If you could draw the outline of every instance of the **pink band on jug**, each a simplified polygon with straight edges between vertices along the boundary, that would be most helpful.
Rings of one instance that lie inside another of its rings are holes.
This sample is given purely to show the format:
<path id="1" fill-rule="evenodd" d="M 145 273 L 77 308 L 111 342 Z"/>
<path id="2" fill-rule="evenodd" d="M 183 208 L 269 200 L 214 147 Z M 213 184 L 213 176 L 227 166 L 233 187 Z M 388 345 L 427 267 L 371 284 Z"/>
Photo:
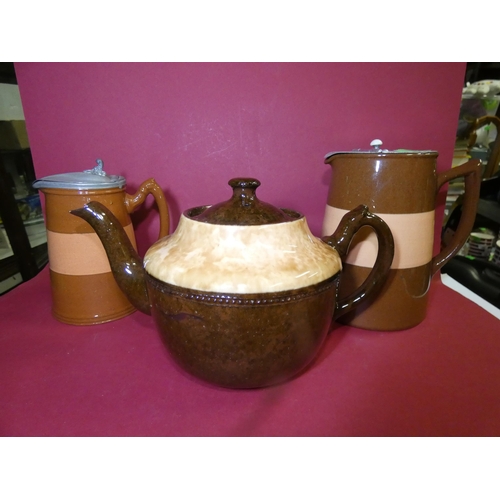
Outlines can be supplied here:
<path id="1" fill-rule="evenodd" d="M 52 271 L 62 274 L 69 275 L 92 275 L 111 272 L 111 270 L 107 256 L 102 244 L 98 237 L 95 233 L 61 233 L 47 230 L 47 239 L 49 259 L 49 266 Z M 133 245 L 136 247 L 135 236 L 132 224 L 128 224 L 124 229 Z"/>
<path id="2" fill-rule="evenodd" d="M 406 269 L 421 266 L 431 262 L 433 255 L 434 229 L 435 214 L 433 210 L 428 212 L 409 214 L 393 214 L 375 213 L 387 223 L 394 237 L 395 249 L 394 257 L 391 269 Z M 375 233 L 369 230 L 361 241 L 356 242 L 355 238 L 345 261 L 346 263 L 363 267 L 373 267 L 378 251 L 378 243 Z M 342 218 L 349 211 L 327 205 L 323 226 L 323 235 L 331 235 L 337 228 Z"/>

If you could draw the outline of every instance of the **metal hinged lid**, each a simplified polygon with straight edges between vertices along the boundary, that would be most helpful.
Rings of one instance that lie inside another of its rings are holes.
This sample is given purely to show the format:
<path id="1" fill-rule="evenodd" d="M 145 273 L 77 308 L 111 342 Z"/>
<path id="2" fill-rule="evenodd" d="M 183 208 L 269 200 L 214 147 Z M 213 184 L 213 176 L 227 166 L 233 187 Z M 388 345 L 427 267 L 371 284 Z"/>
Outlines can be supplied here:
<path id="1" fill-rule="evenodd" d="M 350 151 L 346 151 L 332 152 L 326 154 L 324 158 L 325 159 L 325 163 L 329 163 L 331 157 L 341 154 L 364 154 L 387 155 L 399 154 L 416 155 L 428 155 L 433 154 L 438 155 L 437 151 L 431 150 L 420 150 L 398 149 L 394 150 L 382 149 L 383 142 L 379 139 L 375 139 L 371 141 L 370 146 L 372 146 L 372 149 L 363 150 L 359 149 Z"/>
<path id="2" fill-rule="evenodd" d="M 58 174 L 47 176 L 37 180 L 32 184 L 35 189 L 53 188 L 66 189 L 77 189 L 81 190 L 92 189 L 98 189 L 121 188 L 125 186 L 126 182 L 125 177 L 116 175 L 107 175 L 103 168 L 103 162 L 100 158 L 96 160 L 97 165 L 93 168 L 82 172 L 74 172 Z"/>

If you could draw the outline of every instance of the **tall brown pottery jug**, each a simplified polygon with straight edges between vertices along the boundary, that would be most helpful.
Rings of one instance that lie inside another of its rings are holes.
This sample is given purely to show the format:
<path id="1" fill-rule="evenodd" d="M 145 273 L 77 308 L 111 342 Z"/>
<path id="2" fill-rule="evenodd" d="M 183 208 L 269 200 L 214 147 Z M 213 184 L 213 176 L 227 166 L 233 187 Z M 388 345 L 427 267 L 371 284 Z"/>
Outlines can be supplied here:
<path id="1" fill-rule="evenodd" d="M 73 216 L 71 211 L 93 201 L 98 201 L 108 208 L 116 217 L 135 249 L 136 242 L 133 228 L 129 214 L 145 201 L 147 194 L 153 194 L 160 213 L 160 237 L 167 235 L 169 228 L 169 214 L 163 191 L 153 179 L 146 180 L 132 196 L 125 192 L 126 182 L 124 177 L 116 175 L 107 175 L 102 168 L 102 161 L 98 160 L 95 168 L 81 172 L 65 173 L 48 176 L 35 181 L 33 186 L 45 194 L 45 220 L 46 224 L 52 299 L 52 315 L 61 322 L 77 325 L 97 324 L 115 320 L 136 311 L 114 280 L 106 253 L 100 241 L 90 226 L 80 219 Z"/>
<path id="2" fill-rule="evenodd" d="M 426 315 L 429 288 L 432 276 L 463 247 L 473 225 L 478 203 L 480 183 L 480 162 L 475 160 L 441 173 L 436 172 L 437 151 L 383 150 L 380 139 L 371 142 L 372 150 L 330 153 L 325 156 L 325 163 L 331 165 L 332 173 L 323 227 L 323 234 L 328 234 L 337 226 L 343 215 L 361 202 L 387 223 L 394 237 L 395 251 L 389 276 L 380 292 L 355 310 L 341 317 L 342 323 L 370 330 L 401 330 L 410 328 L 422 322 Z M 452 239 L 437 255 L 433 256 L 435 221 L 435 208 L 437 193 L 444 184 L 458 177 L 465 177 L 465 193 L 461 221 Z M 377 240 L 368 228 L 362 228 L 354 238 L 344 265 L 344 275 L 340 287 L 339 297 L 346 296 L 362 282 L 372 268 L 377 250 Z"/>

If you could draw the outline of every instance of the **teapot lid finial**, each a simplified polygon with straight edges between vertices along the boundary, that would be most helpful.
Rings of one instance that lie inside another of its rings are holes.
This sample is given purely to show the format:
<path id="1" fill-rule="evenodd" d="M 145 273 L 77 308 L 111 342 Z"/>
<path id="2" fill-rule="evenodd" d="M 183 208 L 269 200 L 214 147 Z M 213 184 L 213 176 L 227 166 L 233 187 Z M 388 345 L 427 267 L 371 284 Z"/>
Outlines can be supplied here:
<path id="1" fill-rule="evenodd" d="M 232 187 L 233 191 L 233 195 L 232 200 L 241 203 L 241 205 L 245 207 L 250 206 L 257 200 L 256 195 L 256 190 L 261 184 L 259 180 L 252 178 L 233 178 L 227 183 Z"/>

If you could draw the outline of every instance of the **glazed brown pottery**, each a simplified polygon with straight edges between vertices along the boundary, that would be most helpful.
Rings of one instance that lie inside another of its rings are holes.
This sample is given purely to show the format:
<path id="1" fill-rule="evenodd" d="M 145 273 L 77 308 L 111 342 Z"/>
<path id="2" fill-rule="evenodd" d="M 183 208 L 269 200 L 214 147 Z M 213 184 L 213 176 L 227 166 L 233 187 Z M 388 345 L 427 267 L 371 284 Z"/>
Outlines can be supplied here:
<path id="1" fill-rule="evenodd" d="M 175 361 L 188 372 L 205 381 L 230 388 L 255 388 L 283 382 L 305 368 L 317 354 L 329 330 L 333 318 L 346 313 L 378 290 L 383 283 L 393 257 L 393 240 L 386 224 L 362 205 L 347 213 L 332 236 L 320 240 L 312 235 L 303 216 L 292 210 L 276 208 L 259 200 L 255 192 L 260 182 L 254 179 L 237 178 L 229 181 L 234 193 L 228 201 L 211 206 L 201 206 L 183 212 L 175 233 L 156 242 L 147 252 L 143 263 L 112 214 L 100 203 L 92 202 L 72 213 L 90 223 L 106 248 L 115 278 L 124 292 L 138 309 L 152 315 L 164 342 Z M 340 279 L 342 263 L 354 233 L 365 224 L 374 229 L 380 245 L 377 260 L 367 278 L 350 296 L 337 301 L 337 286 Z"/>
<path id="2" fill-rule="evenodd" d="M 369 330 L 401 330 L 410 328 L 422 322 L 426 315 L 428 294 L 431 278 L 443 265 L 460 250 L 472 229 L 477 208 L 480 184 L 480 162 L 475 160 L 439 174 L 436 170 L 437 151 L 381 150 L 381 141 L 372 141 L 374 149 L 367 151 L 358 151 L 327 154 L 324 162 L 332 166 L 332 174 L 322 234 L 328 234 L 338 223 L 342 216 L 362 201 L 386 222 L 391 229 L 395 243 L 395 254 L 389 275 L 380 293 L 368 300 L 355 310 L 343 316 L 340 322 Z M 436 198 L 438 191 L 444 184 L 458 177 L 465 177 L 465 194 L 461 222 L 452 240 L 437 255 L 433 256 Z M 369 229 L 365 228 L 354 238 L 351 251 L 345 262 L 339 297 L 346 296 L 362 282 L 371 270 L 376 252 L 376 241 Z"/>
<path id="3" fill-rule="evenodd" d="M 45 217 L 47 236 L 52 299 L 52 312 L 55 318 L 62 322 L 77 325 L 97 324 L 115 320 L 132 313 L 135 309 L 120 289 L 112 275 L 108 259 L 101 243 L 90 226 L 72 215 L 70 211 L 92 201 L 98 201 L 110 209 L 136 249 L 135 236 L 129 214 L 145 200 L 146 196 L 150 193 L 154 196 L 160 211 L 160 238 L 168 233 L 169 223 L 167 206 L 161 189 L 153 179 L 146 180 L 133 196 L 125 192 L 126 181 L 122 176 L 107 175 L 102 170 L 102 162 L 96 168 L 90 171 L 52 175 L 35 181 L 34 186 L 45 194 Z"/>

